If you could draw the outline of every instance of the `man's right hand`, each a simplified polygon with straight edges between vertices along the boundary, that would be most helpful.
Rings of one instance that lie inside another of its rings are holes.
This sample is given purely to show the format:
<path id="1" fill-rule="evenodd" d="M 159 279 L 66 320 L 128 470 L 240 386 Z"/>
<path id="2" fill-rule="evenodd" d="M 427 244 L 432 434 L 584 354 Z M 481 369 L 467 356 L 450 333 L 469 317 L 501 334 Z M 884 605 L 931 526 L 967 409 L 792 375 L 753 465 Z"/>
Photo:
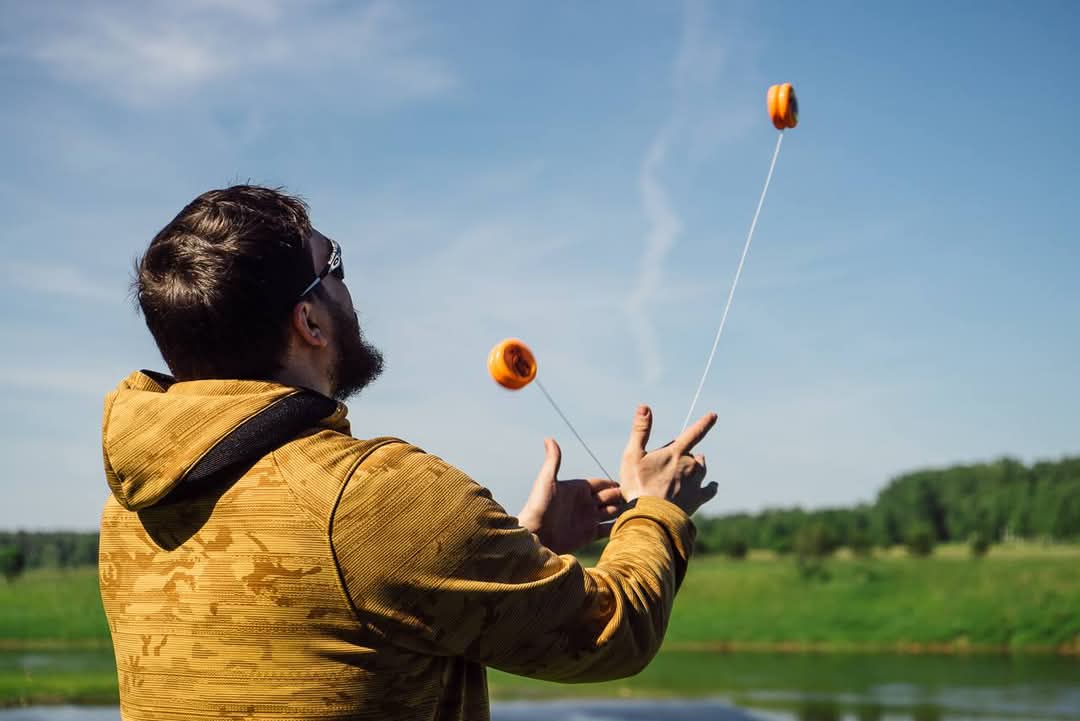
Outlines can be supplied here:
<path id="1" fill-rule="evenodd" d="M 692 455 L 691 451 L 707 434 L 718 418 L 715 413 L 707 414 L 684 430 L 674 441 L 652 452 L 646 450 L 652 424 L 652 414 L 647 405 L 638 406 L 633 422 L 630 437 L 622 457 L 619 479 L 624 498 L 628 503 L 642 496 L 660 497 L 673 502 L 690 516 L 717 494 L 718 484 L 714 481 L 702 487 L 706 472 L 704 455 Z"/>

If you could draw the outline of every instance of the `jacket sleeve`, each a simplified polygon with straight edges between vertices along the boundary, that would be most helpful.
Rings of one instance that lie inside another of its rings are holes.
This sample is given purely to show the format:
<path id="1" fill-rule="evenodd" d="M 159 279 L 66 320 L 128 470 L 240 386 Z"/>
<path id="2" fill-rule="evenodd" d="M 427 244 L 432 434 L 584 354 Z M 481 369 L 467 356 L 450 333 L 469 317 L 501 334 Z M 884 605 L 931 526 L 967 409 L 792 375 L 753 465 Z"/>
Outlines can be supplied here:
<path id="1" fill-rule="evenodd" d="M 396 444 L 376 450 L 354 473 L 342 494 L 332 522 L 331 539 L 346 590 L 362 620 L 385 635 L 386 642 L 423 654 L 461 657 L 513 673 L 563 682 L 608 680 L 632 675 L 643 669 L 659 649 L 693 544 L 694 528 L 687 514 L 663 499 L 642 498 L 618 520 L 597 567 L 584 569 L 572 555 L 555 556 L 492 499 L 489 492 L 454 467 L 407 444 Z"/>

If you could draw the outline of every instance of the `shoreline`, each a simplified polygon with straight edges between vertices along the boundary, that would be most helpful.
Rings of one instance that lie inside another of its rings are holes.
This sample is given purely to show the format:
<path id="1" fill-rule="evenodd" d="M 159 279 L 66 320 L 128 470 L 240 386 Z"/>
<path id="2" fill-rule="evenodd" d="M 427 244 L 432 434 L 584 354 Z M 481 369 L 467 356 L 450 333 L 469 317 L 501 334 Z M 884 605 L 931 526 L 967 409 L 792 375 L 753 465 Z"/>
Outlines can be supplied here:
<path id="1" fill-rule="evenodd" d="M 818 641 L 814 642 L 796 641 L 763 642 L 747 641 L 713 641 L 691 642 L 685 641 L 666 643 L 661 651 L 684 652 L 787 654 L 886 655 L 909 656 L 963 656 L 972 655 L 995 656 L 1043 656 L 1080 657 L 1080 640 L 1074 643 L 1057 646 L 1045 644 L 1033 644 L 1014 646 L 999 644 L 975 644 L 965 641 L 943 642 L 916 642 L 906 641 L 863 643 L 840 641 Z"/>
<path id="2" fill-rule="evenodd" d="M 46 638 L 24 639 L 0 639 L 0 652 L 35 651 L 61 651 L 68 650 L 79 651 L 102 650 L 112 650 L 112 644 L 110 639 L 52 639 Z"/>
<path id="3" fill-rule="evenodd" d="M 810 644 L 785 644 L 788 653 L 774 655 L 775 645 L 752 644 L 756 653 L 731 652 L 732 644 L 702 643 L 687 651 L 688 644 L 674 644 L 657 655 L 639 675 L 596 683 L 562 684 L 490 670 L 488 680 L 491 701 L 604 700 L 696 699 L 722 696 L 741 706 L 761 706 L 772 700 L 792 710 L 816 708 L 826 697 L 838 713 L 842 707 L 853 713 L 871 704 L 880 710 L 898 704 L 909 710 L 925 708 L 925 691 L 941 692 L 945 687 L 984 699 L 986 692 L 1006 702 L 1014 690 L 1030 698 L 1032 688 L 1074 689 L 1080 662 L 1075 656 L 1040 654 L 976 654 L 928 655 L 870 654 L 865 644 L 859 653 L 821 652 L 822 645 L 807 653 Z M 0 670 L 0 708 L 34 705 L 114 705 L 118 700 L 118 681 L 111 650 L 77 651 L 36 651 L 1 654 L 5 662 Z M 902 698 L 877 692 L 884 687 L 909 689 Z"/>
<path id="4" fill-rule="evenodd" d="M 966 641 L 934 642 L 895 641 L 891 642 L 808 641 L 674 641 L 665 643 L 660 652 L 732 654 L 736 653 L 809 655 L 822 654 L 848 655 L 947 656 L 985 655 L 994 656 L 1041 656 L 1080 657 L 1080 637 L 1072 643 L 1055 646 L 1047 644 L 1031 644 L 1012 646 L 1005 644 L 981 644 Z M 71 651 L 113 651 L 110 639 L 0 639 L 0 652 Z"/>

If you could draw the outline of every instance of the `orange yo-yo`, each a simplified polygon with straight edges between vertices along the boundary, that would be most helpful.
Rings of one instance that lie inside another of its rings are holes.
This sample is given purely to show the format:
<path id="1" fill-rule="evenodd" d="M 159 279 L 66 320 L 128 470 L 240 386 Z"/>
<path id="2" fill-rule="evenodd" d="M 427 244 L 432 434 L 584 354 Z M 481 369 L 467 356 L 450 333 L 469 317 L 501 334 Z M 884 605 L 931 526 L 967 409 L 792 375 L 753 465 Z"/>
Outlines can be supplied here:
<path id="1" fill-rule="evenodd" d="M 784 83 L 771 86 L 768 91 L 767 98 L 767 103 L 769 115 L 775 127 L 780 130 L 797 127 L 798 119 L 798 104 L 794 89 L 791 83 Z"/>
<path id="2" fill-rule="evenodd" d="M 493 379 L 503 387 L 513 390 L 521 389 L 533 381 L 537 372 L 537 363 L 531 349 L 523 342 L 514 338 L 509 338 L 500 342 L 493 347 L 488 358 L 488 369 Z"/>

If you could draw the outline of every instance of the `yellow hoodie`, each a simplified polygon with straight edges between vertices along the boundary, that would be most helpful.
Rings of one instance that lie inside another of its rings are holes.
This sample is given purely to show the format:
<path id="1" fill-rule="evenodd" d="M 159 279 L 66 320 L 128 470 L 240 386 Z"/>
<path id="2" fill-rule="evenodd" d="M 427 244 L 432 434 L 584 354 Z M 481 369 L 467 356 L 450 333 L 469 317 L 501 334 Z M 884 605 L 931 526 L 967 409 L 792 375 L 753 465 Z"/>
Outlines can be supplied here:
<path id="1" fill-rule="evenodd" d="M 185 719 L 488 719 L 485 667 L 569 683 L 631 676 L 645 666 L 659 648 L 693 543 L 693 525 L 679 508 L 663 499 L 643 498 L 619 519 L 597 567 L 586 569 L 571 555 L 556 556 L 491 499 L 490 493 L 456 468 L 396 438 L 357 439 L 350 436 L 345 407 L 313 392 L 264 382 L 213 380 L 175 383 L 168 376 L 137 371 L 106 397 L 103 432 L 106 479 L 113 493 L 102 514 L 99 581 L 117 659 L 122 716 L 125 721 Z"/>

